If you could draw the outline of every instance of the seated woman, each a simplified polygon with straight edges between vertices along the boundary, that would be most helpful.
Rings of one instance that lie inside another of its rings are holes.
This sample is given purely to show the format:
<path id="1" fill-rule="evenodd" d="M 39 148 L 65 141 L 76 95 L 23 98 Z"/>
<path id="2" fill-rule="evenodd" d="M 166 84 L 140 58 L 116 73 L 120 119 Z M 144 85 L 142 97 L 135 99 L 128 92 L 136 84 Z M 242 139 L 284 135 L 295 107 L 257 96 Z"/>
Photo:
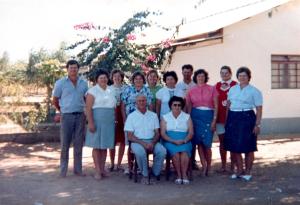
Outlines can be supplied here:
<path id="1" fill-rule="evenodd" d="M 193 134 L 193 128 L 192 121 L 189 114 L 181 111 L 185 104 L 183 98 L 175 96 L 170 98 L 169 105 L 171 111 L 163 116 L 161 122 L 161 135 L 164 141 L 164 145 L 170 155 L 171 155 L 174 166 L 177 173 L 177 178 L 175 181 L 176 184 L 190 184 L 187 176 L 187 171 L 189 163 L 189 159 L 191 156 L 192 146 L 191 141 Z"/>

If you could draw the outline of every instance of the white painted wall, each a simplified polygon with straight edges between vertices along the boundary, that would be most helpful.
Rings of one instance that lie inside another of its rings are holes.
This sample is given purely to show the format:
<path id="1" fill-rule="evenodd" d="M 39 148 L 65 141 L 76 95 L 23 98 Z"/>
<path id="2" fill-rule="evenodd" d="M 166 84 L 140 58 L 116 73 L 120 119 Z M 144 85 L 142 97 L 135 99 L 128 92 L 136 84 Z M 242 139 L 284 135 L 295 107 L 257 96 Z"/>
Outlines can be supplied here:
<path id="1" fill-rule="evenodd" d="M 263 118 L 270 118 L 300 117 L 300 89 L 271 89 L 271 54 L 295 54 L 300 55 L 300 0 L 296 0 L 281 6 L 274 10 L 271 18 L 268 17 L 268 13 L 266 12 L 224 28 L 224 38 L 223 43 L 204 47 L 174 52 L 171 65 L 168 68 L 168 70 L 176 70 L 181 80 L 181 66 L 188 63 L 193 65 L 195 69 L 202 68 L 206 69 L 209 73 L 210 77 L 209 84 L 215 84 L 219 79 L 219 70 L 222 65 L 228 65 L 232 67 L 234 74 L 234 80 L 236 70 L 241 66 L 246 66 L 250 68 L 252 72 L 252 76 L 251 83 L 263 92 L 264 100 L 264 105 Z"/>

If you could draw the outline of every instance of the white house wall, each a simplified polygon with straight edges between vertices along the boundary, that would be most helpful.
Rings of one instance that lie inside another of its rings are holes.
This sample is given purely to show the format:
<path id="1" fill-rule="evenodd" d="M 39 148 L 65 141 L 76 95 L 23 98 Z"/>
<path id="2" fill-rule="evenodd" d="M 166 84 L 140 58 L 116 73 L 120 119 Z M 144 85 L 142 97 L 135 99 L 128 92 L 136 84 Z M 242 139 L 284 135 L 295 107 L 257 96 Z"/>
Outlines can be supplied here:
<path id="1" fill-rule="evenodd" d="M 272 10 L 272 17 L 268 17 L 268 11 L 224 28 L 224 36 L 223 43 L 214 45 L 197 48 L 188 50 L 178 51 L 173 54 L 172 62 L 168 69 L 175 70 L 179 73 L 181 72 L 181 66 L 188 63 L 193 65 L 195 69 L 202 68 L 208 70 L 210 78 L 209 83 L 214 85 L 219 79 L 219 70 L 222 65 L 228 65 L 232 67 L 234 74 L 239 66 L 246 66 L 250 68 L 252 72 L 252 76 L 251 83 L 262 90 L 264 98 L 264 105 L 263 118 L 296 118 L 300 117 L 300 89 L 271 89 L 271 54 L 295 54 L 300 55 L 300 1 L 296 0 Z M 180 79 L 183 78 L 179 74 Z"/>

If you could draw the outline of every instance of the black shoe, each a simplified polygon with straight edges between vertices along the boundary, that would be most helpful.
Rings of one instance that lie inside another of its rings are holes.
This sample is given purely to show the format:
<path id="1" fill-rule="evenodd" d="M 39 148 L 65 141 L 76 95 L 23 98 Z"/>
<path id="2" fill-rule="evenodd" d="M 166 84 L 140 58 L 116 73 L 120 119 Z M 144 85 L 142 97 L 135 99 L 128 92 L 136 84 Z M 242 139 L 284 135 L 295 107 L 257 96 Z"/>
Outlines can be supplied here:
<path id="1" fill-rule="evenodd" d="M 192 169 L 195 170 L 199 170 L 199 168 L 196 162 L 193 162 L 192 165 Z"/>

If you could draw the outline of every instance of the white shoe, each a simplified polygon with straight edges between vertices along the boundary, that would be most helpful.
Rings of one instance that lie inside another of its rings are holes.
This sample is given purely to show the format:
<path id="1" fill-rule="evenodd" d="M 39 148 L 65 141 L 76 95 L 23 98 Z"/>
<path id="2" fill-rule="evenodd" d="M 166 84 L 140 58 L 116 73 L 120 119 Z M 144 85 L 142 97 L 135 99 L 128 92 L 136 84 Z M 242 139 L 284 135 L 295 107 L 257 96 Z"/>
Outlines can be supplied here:
<path id="1" fill-rule="evenodd" d="M 179 185 L 182 184 L 182 179 L 181 178 L 177 178 L 175 181 L 175 184 Z"/>
<path id="2" fill-rule="evenodd" d="M 242 175 L 241 177 L 246 181 L 250 181 L 252 179 L 252 175 Z"/>
<path id="3" fill-rule="evenodd" d="M 129 169 L 127 168 L 124 169 L 124 174 L 129 175 Z"/>
<path id="4" fill-rule="evenodd" d="M 230 177 L 230 179 L 237 179 L 239 177 L 235 174 L 232 174 Z"/>

